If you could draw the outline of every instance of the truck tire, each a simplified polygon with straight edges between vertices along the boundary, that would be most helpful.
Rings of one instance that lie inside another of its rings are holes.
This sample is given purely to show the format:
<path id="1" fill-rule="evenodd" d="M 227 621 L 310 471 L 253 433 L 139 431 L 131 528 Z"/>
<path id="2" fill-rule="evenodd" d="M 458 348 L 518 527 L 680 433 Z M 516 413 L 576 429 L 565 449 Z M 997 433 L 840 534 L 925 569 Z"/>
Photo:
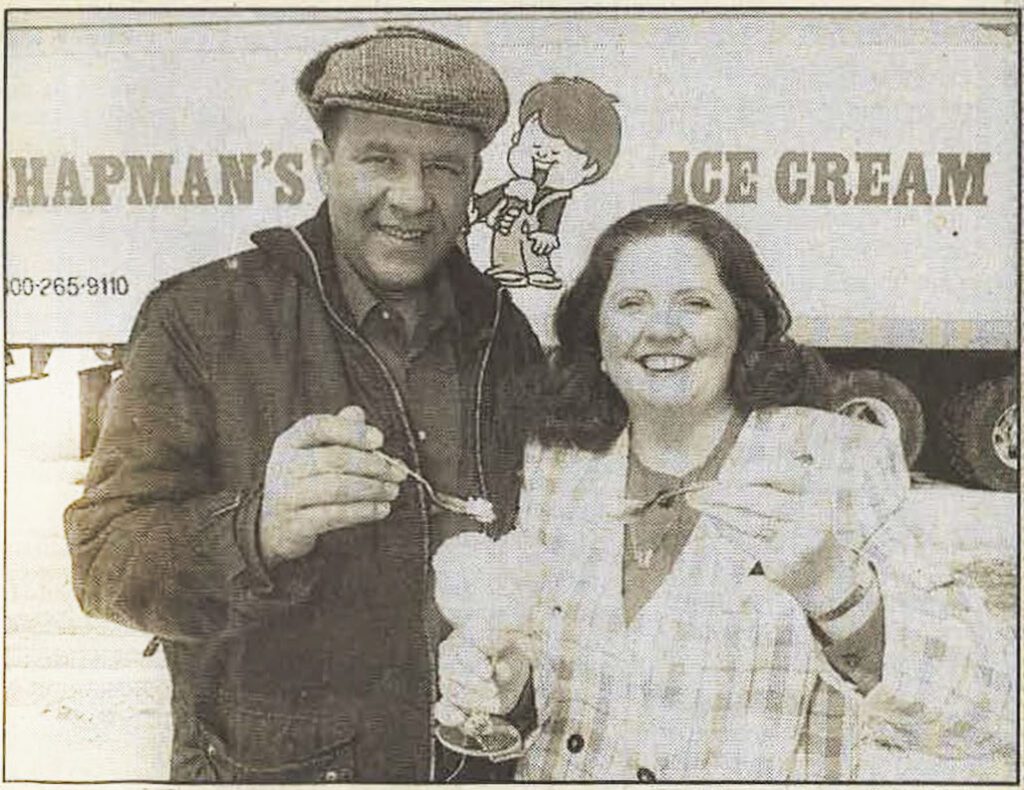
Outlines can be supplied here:
<path id="1" fill-rule="evenodd" d="M 966 483 L 979 485 L 992 490 L 1016 491 L 1018 487 L 1019 461 L 1019 396 L 1017 384 L 1013 377 L 988 380 L 961 392 L 949 400 L 943 409 L 943 438 L 952 468 Z"/>
<path id="2" fill-rule="evenodd" d="M 832 411 L 881 426 L 899 437 L 908 468 L 912 466 L 920 454 L 925 438 L 925 423 L 923 409 L 918 398 L 902 381 L 891 375 L 875 369 L 838 370 L 830 380 L 828 404 Z"/>

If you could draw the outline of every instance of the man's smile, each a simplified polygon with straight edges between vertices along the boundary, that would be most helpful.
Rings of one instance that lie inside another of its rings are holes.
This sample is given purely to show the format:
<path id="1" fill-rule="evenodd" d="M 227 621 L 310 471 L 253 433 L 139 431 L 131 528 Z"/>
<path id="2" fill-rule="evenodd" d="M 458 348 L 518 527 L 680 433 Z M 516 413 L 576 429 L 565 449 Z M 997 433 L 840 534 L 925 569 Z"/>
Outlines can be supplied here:
<path id="1" fill-rule="evenodd" d="M 417 242 L 423 239 L 429 233 L 429 229 L 421 227 L 409 227 L 395 224 L 377 223 L 375 226 L 376 230 L 396 240 L 404 242 Z"/>

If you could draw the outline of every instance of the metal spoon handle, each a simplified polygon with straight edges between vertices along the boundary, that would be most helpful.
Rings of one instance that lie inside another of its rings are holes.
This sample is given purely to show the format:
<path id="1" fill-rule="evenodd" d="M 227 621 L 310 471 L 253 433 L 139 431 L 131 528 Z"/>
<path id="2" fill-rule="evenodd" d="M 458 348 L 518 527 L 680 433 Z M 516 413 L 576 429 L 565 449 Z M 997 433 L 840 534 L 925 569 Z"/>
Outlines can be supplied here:
<path id="1" fill-rule="evenodd" d="M 430 498 L 436 502 L 437 500 L 437 495 L 429 481 L 424 476 L 412 469 L 405 463 L 401 460 L 388 455 L 382 451 L 376 449 L 373 454 L 401 471 L 408 477 L 412 478 L 424 486 Z"/>
<path id="2" fill-rule="evenodd" d="M 397 468 L 407 476 L 412 478 L 422 485 L 430 500 L 436 505 L 450 512 L 462 515 L 467 515 L 482 523 L 490 523 L 494 520 L 493 506 L 485 500 L 476 500 L 472 502 L 450 494 L 436 491 L 430 482 L 421 474 L 410 468 L 402 461 L 377 450 L 373 454 Z"/>
<path id="3" fill-rule="evenodd" d="M 708 487 L 717 481 L 701 481 L 674 488 L 664 489 L 648 499 L 631 501 L 622 512 L 622 516 L 627 519 L 635 519 L 657 505 L 669 506 L 679 496 L 698 491 Z"/>

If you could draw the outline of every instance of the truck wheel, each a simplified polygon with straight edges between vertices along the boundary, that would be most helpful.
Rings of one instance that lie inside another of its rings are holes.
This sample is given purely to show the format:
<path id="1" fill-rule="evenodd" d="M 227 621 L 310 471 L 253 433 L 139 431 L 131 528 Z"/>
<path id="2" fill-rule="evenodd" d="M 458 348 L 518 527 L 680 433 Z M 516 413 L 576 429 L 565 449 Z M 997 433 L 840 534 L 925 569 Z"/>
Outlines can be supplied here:
<path id="1" fill-rule="evenodd" d="M 974 483 L 993 490 L 1016 491 L 1018 484 L 1019 456 L 1019 424 L 1018 389 L 1014 379 L 1008 376 L 1000 379 L 989 380 L 955 395 L 944 407 L 943 432 L 951 466 L 965 482 Z"/>
<path id="2" fill-rule="evenodd" d="M 895 377 L 881 371 L 866 368 L 840 371 L 834 374 L 830 382 L 829 393 L 829 407 L 835 412 L 881 426 L 899 438 L 908 467 L 913 465 L 921 451 L 925 436 L 925 424 L 922 406 L 916 396 L 905 384 Z"/>

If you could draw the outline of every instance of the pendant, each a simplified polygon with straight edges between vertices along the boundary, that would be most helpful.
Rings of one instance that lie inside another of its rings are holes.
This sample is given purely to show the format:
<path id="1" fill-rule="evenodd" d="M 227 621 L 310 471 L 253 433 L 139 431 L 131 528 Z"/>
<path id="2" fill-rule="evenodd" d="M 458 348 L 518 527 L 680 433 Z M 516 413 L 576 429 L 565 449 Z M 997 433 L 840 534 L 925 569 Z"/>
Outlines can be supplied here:
<path id="1" fill-rule="evenodd" d="M 648 548 L 646 549 L 634 549 L 634 558 L 638 566 L 642 569 L 649 569 L 653 560 L 655 549 L 653 548 Z"/>

